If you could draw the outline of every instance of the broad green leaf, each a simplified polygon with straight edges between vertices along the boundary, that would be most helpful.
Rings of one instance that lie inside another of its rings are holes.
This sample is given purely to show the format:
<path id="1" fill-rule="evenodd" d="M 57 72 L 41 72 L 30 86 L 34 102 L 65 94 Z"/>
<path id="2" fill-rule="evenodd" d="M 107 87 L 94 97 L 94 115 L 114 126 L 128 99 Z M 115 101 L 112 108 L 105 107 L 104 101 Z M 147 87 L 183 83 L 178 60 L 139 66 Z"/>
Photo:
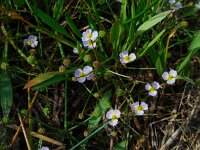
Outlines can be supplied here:
<path id="1" fill-rule="evenodd" d="M 8 118 L 11 108 L 13 99 L 13 93 L 11 81 L 10 77 L 6 74 L 2 74 L 0 77 L 0 97 L 1 105 L 3 112 L 3 116 L 7 118 Z"/>
<path id="2" fill-rule="evenodd" d="M 39 9 L 35 7 L 32 7 L 33 12 L 45 23 L 51 27 L 55 30 L 59 32 L 59 33 L 63 33 L 65 35 L 69 38 L 73 40 L 75 39 L 63 28 L 63 27 L 52 18 L 48 15 Z"/>
<path id="3" fill-rule="evenodd" d="M 56 75 L 63 74 L 58 71 L 55 72 L 49 72 L 41 74 L 31 80 L 27 83 L 26 84 L 24 87 L 24 89 L 26 89 L 34 86 L 50 79 L 56 76 Z"/>
<path id="4" fill-rule="evenodd" d="M 96 106 L 89 121 L 88 126 L 88 131 L 91 132 L 93 128 L 94 129 L 97 126 L 99 122 L 104 115 L 106 110 L 109 108 L 111 108 L 111 105 L 109 99 L 110 101 L 111 94 L 111 90 L 110 90 L 106 92 L 102 97 L 99 102 Z"/>
<path id="5" fill-rule="evenodd" d="M 124 30 L 124 28 L 122 22 L 121 24 L 121 20 L 117 20 L 119 21 L 115 22 L 115 25 L 114 23 L 111 29 L 110 36 L 110 40 L 113 46 L 113 56 L 117 57 L 118 56 L 118 52 L 117 50 L 120 42 L 121 42 L 124 35 L 123 36 Z"/>
<path id="6" fill-rule="evenodd" d="M 192 50 L 199 49 L 200 47 L 200 30 L 196 32 L 195 37 L 191 43 L 189 49 L 189 51 L 194 51 Z"/>
<path id="7" fill-rule="evenodd" d="M 156 15 L 145 22 L 138 28 L 137 32 L 143 32 L 149 29 L 155 25 L 160 22 L 171 13 L 171 10 L 169 10 L 164 12 L 157 14 L 159 15 Z"/>
<path id="8" fill-rule="evenodd" d="M 65 17 L 67 22 L 69 26 L 76 35 L 80 38 L 82 37 L 80 36 L 82 36 L 80 31 L 79 30 L 76 26 L 72 19 L 70 17 L 66 11 L 65 13 Z"/>
<path id="9" fill-rule="evenodd" d="M 176 79 L 180 79 L 192 84 L 195 85 L 195 82 L 191 79 L 185 76 L 181 76 L 177 75 Z"/>
<path id="10" fill-rule="evenodd" d="M 53 17 L 56 21 L 59 20 L 60 16 L 61 16 L 64 4 L 64 0 L 57 0 L 53 8 Z"/>
<path id="11" fill-rule="evenodd" d="M 125 150 L 126 148 L 126 140 L 124 140 L 122 141 L 116 145 L 115 144 L 114 150 Z"/>
<path id="12" fill-rule="evenodd" d="M 152 41 L 148 43 L 147 47 L 143 50 L 141 52 L 139 51 L 138 57 L 142 57 L 147 51 L 151 46 L 152 46 L 158 41 L 165 31 L 165 29 L 161 31 Z"/>

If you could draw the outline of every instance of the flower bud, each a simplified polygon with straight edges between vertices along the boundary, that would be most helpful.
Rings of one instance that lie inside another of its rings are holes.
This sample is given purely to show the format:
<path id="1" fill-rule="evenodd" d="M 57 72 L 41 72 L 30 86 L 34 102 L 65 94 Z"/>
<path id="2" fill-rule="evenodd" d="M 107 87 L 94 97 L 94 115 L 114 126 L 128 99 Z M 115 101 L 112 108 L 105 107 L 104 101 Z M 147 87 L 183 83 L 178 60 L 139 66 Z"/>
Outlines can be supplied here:
<path id="1" fill-rule="evenodd" d="M 29 57 L 28 55 L 27 62 L 33 66 L 35 66 L 36 61 L 36 57 L 34 55 L 30 55 Z"/>
<path id="2" fill-rule="evenodd" d="M 186 28 L 188 27 L 188 22 L 187 21 L 183 21 L 180 23 L 181 27 Z"/>
<path id="3" fill-rule="evenodd" d="M 105 31 L 101 30 L 99 32 L 99 36 L 103 38 L 105 35 L 106 34 Z"/>
<path id="4" fill-rule="evenodd" d="M 65 70 L 65 65 L 64 67 L 63 65 L 59 67 L 59 72 L 64 72 Z"/>
<path id="5" fill-rule="evenodd" d="M 87 54 L 83 57 L 85 58 L 83 58 L 86 63 L 92 61 L 92 59 L 90 55 L 88 54 Z"/>
<path id="6" fill-rule="evenodd" d="M 71 62 L 69 58 L 65 58 L 63 61 L 63 65 L 67 67 L 69 67 Z"/>
<path id="7" fill-rule="evenodd" d="M 46 108 L 42 108 L 44 109 L 42 110 L 45 116 L 48 116 L 51 112 L 49 108 L 48 107 L 44 107 Z"/>
<path id="8" fill-rule="evenodd" d="M 99 61 L 94 61 L 93 64 L 94 68 L 99 68 L 101 64 Z"/>
<path id="9" fill-rule="evenodd" d="M 10 65 L 6 62 L 2 62 L 1 65 L 1 69 L 5 71 L 6 69 L 7 71 L 7 69 L 9 66 Z"/>

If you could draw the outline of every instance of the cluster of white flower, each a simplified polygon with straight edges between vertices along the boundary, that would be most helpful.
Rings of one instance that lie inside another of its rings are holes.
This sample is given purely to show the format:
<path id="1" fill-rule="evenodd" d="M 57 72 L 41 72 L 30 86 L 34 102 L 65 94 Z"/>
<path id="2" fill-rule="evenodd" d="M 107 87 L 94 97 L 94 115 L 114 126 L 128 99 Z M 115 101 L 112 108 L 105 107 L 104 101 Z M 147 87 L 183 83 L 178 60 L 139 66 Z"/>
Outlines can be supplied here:
<path id="1" fill-rule="evenodd" d="M 109 124 L 114 127 L 115 126 L 118 124 L 118 120 L 121 116 L 121 114 L 120 110 L 117 109 L 113 110 L 112 109 L 108 111 L 107 110 L 106 117 L 109 121 Z M 147 110 L 148 108 L 148 104 L 147 104 L 144 102 L 138 103 L 140 102 L 136 102 L 132 104 L 131 107 L 133 111 L 134 109 L 135 114 L 139 116 L 143 115 L 144 114 L 144 110 Z"/>
<path id="2" fill-rule="evenodd" d="M 170 72 L 165 72 L 162 74 L 162 78 L 168 82 L 166 83 L 171 85 L 174 84 L 176 79 L 177 73 L 177 71 L 173 70 L 168 71 Z M 151 96 L 156 96 L 158 92 L 156 91 L 160 88 L 160 84 L 158 82 L 154 81 L 154 82 L 150 84 L 148 82 L 145 86 L 145 89 L 148 91 L 150 92 L 148 94 Z"/>
<path id="3" fill-rule="evenodd" d="M 98 32 L 96 31 L 92 31 L 91 29 L 87 29 L 86 31 L 82 33 L 82 41 L 84 46 L 89 48 L 90 49 L 94 49 L 96 46 L 96 41 L 98 36 Z"/>

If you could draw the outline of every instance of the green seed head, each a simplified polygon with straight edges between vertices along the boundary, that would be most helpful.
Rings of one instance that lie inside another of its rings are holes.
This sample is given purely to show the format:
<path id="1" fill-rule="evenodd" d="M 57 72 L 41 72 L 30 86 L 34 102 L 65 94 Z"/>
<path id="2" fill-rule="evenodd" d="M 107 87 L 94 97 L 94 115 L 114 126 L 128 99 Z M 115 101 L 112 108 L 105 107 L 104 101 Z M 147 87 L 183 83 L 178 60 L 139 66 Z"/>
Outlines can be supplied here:
<path id="1" fill-rule="evenodd" d="M 92 60 L 91 56 L 88 54 L 86 54 L 83 59 L 84 59 L 85 62 L 91 62 Z"/>
<path id="2" fill-rule="evenodd" d="M 28 55 L 27 62 L 33 66 L 35 66 L 36 61 L 36 57 L 32 55 L 30 55 L 29 57 Z"/>
<path id="3" fill-rule="evenodd" d="M 105 35 L 106 34 L 105 31 L 101 30 L 99 32 L 99 36 L 103 38 Z"/>
<path id="4" fill-rule="evenodd" d="M 10 65 L 6 62 L 2 62 L 1 65 L 1 69 L 5 71 L 6 69 L 7 71 L 7 69 L 9 66 Z"/>

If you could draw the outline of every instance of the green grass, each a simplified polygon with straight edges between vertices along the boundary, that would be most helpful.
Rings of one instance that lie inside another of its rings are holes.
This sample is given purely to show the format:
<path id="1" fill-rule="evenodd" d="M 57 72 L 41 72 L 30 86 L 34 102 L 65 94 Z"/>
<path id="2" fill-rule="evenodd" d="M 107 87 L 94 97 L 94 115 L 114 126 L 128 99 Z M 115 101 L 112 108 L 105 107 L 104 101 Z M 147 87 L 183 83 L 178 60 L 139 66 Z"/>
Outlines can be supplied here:
<path id="1" fill-rule="evenodd" d="M 23 0 L 10 1 L 0 0 L 0 20 L 1 24 L 0 35 L 1 74 L 0 79 L 0 149 L 7 149 L 11 147 L 21 149 L 23 144 L 29 149 L 38 149 L 43 146 L 47 146 L 51 149 L 113 149 L 117 150 L 126 149 L 164 149 L 177 147 L 181 149 L 181 144 L 190 149 L 198 148 L 198 139 L 193 135 L 197 136 L 199 120 L 195 120 L 195 115 L 199 114 L 199 71 L 200 28 L 199 11 L 193 2 L 182 0 L 183 8 L 173 12 L 167 0 L 122 0 L 122 3 L 114 0 L 78 0 L 74 1 L 54 0 L 33 1 Z M 82 44 L 82 33 L 88 29 L 98 32 L 95 48 L 90 49 Z M 75 71 L 86 66 L 92 67 L 93 78 L 82 83 L 75 76 Z M 116 126 L 112 128 L 105 114 L 112 109 L 117 109 L 121 111 L 121 115 Z M 161 85 L 155 98 L 149 95 L 144 85 L 157 81 Z M 169 85 L 161 76 L 172 69 L 178 72 L 174 85 Z M 144 115 L 138 116 L 131 106 L 135 102 L 145 102 L 149 109 L 144 111 Z M 136 54 L 136 60 L 122 65 L 119 54 L 125 51 Z M 22 44 L 29 35 L 37 36 L 38 45 L 34 47 Z M 78 48 L 78 54 L 73 53 L 73 48 Z M 175 140 L 171 140 L 170 135 L 175 135 Z"/>

